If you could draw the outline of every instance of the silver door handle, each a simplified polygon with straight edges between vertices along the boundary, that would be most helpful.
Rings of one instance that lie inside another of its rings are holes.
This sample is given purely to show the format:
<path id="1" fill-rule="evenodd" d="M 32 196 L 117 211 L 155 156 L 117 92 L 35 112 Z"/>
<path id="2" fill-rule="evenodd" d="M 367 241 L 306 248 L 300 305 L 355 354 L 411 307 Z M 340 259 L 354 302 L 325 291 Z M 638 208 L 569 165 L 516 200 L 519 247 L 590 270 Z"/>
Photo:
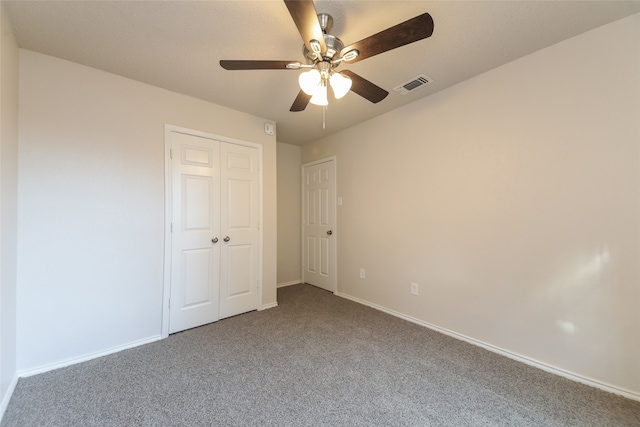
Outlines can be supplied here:
<path id="1" fill-rule="evenodd" d="M 332 235 L 333 234 L 331 229 L 330 231 L 329 229 L 329 232 L 328 230 L 326 234 L 328 235 Z"/>
<path id="2" fill-rule="evenodd" d="M 230 237 L 228 236 L 226 236 L 223 240 L 224 242 L 228 242 L 230 241 Z"/>
<path id="3" fill-rule="evenodd" d="M 216 243 L 219 241 L 217 237 L 215 237 L 211 239 L 211 242 L 215 244 Z"/>

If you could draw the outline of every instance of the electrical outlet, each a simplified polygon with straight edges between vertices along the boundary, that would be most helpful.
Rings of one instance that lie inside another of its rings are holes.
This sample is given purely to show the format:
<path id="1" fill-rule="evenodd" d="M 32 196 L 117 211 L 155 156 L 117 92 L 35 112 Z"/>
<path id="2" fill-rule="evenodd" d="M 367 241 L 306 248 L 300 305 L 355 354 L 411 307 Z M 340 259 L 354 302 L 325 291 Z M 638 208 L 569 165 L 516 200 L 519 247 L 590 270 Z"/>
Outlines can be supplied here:
<path id="1" fill-rule="evenodd" d="M 419 286 L 417 283 L 411 282 L 411 294 L 416 296 L 419 295 Z"/>
<path id="2" fill-rule="evenodd" d="M 365 279 L 366 277 L 365 270 L 366 269 L 362 268 L 360 270 L 360 279 Z"/>

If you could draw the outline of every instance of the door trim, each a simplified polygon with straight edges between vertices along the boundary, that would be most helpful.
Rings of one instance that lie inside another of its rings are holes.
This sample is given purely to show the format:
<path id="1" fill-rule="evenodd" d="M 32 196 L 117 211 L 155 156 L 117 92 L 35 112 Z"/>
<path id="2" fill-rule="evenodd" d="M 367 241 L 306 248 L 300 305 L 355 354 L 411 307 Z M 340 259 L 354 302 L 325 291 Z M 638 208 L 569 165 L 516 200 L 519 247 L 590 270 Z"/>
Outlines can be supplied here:
<path id="1" fill-rule="evenodd" d="M 171 286 L 172 227 L 172 197 L 171 190 L 172 178 L 170 133 L 174 132 L 186 134 L 238 145 L 254 148 L 258 150 L 258 211 L 258 219 L 259 223 L 258 238 L 258 287 L 259 299 L 256 309 L 260 309 L 263 304 L 262 282 L 263 276 L 263 186 L 263 145 L 191 129 L 165 123 L 164 130 L 164 250 L 163 280 L 161 310 L 161 339 L 169 336 L 169 305 Z"/>
<path id="2" fill-rule="evenodd" d="M 300 240 L 302 258 L 301 261 L 301 278 L 303 283 L 305 283 L 304 266 L 305 247 L 304 240 L 304 174 L 305 168 L 324 163 L 332 162 L 334 167 L 333 186 L 333 192 L 335 199 L 333 205 L 333 216 L 335 223 L 333 228 L 335 231 L 336 238 L 330 240 L 333 245 L 333 264 L 334 268 L 332 273 L 333 289 L 333 295 L 338 293 L 337 273 L 338 269 L 337 258 L 337 236 L 339 236 L 337 209 L 337 160 L 336 155 L 300 165 L 301 166 L 301 242 Z"/>

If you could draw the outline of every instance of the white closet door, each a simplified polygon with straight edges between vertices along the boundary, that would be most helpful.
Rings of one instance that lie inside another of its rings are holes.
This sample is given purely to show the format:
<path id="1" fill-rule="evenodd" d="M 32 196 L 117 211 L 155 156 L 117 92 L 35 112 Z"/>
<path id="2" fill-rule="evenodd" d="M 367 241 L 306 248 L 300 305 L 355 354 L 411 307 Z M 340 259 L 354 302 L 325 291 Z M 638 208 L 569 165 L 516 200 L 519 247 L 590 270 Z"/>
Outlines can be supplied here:
<path id="1" fill-rule="evenodd" d="M 219 209 L 220 202 L 219 161 L 219 142 L 211 139 L 171 131 L 172 173 L 172 223 L 171 278 L 169 332 L 171 333 L 213 322 L 219 319 L 219 263 L 221 243 Z M 213 241 L 216 237 L 220 240 L 216 243 Z"/>
<path id="2" fill-rule="evenodd" d="M 258 149 L 232 144 L 221 144 L 221 232 L 220 297 L 220 319 L 257 309 L 259 304 L 259 277 L 258 264 L 259 250 L 258 246 L 259 226 L 259 194 L 258 190 L 259 178 L 259 164 Z"/>

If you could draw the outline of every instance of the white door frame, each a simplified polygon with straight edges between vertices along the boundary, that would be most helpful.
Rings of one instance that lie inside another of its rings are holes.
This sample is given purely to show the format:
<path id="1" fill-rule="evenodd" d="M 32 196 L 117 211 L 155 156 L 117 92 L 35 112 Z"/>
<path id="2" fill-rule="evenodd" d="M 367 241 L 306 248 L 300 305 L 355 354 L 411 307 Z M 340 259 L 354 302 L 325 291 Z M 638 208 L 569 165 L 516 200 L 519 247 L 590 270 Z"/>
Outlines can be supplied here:
<path id="1" fill-rule="evenodd" d="M 334 294 L 338 294 L 337 273 L 338 268 L 337 263 L 337 237 L 339 232 L 337 222 L 337 160 L 336 156 L 332 156 L 301 165 L 301 244 L 302 262 L 300 267 L 302 282 L 305 283 L 304 266 L 305 247 L 304 236 L 304 214 L 305 210 L 304 203 L 304 174 L 305 168 L 328 162 L 333 162 L 334 167 L 333 186 L 333 192 L 335 199 L 333 205 L 333 216 L 335 223 L 333 229 L 335 238 L 329 240 L 333 246 L 333 264 L 334 268 L 332 274 L 333 275 L 332 279 L 334 287 L 333 292 Z"/>
<path id="2" fill-rule="evenodd" d="M 171 288 L 172 229 L 172 197 L 171 190 L 172 186 L 171 147 L 170 132 L 175 132 L 212 139 L 222 142 L 250 147 L 258 150 L 258 163 L 259 173 L 258 182 L 259 204 L 258 264 L 258 287 L 259 297 L 258 308 L 263 305 L 262 279 L 263 275 L 263 181 L 263 147 L 259 144 L 186 128 L 165 123 L 164 141 L 165 157 L 165 178 L 164 197 L 165 205 L 164 216 L 165 220 L 163 280 L 161 318 L 161 339 L 169 336 L 169 303 Z"/>

